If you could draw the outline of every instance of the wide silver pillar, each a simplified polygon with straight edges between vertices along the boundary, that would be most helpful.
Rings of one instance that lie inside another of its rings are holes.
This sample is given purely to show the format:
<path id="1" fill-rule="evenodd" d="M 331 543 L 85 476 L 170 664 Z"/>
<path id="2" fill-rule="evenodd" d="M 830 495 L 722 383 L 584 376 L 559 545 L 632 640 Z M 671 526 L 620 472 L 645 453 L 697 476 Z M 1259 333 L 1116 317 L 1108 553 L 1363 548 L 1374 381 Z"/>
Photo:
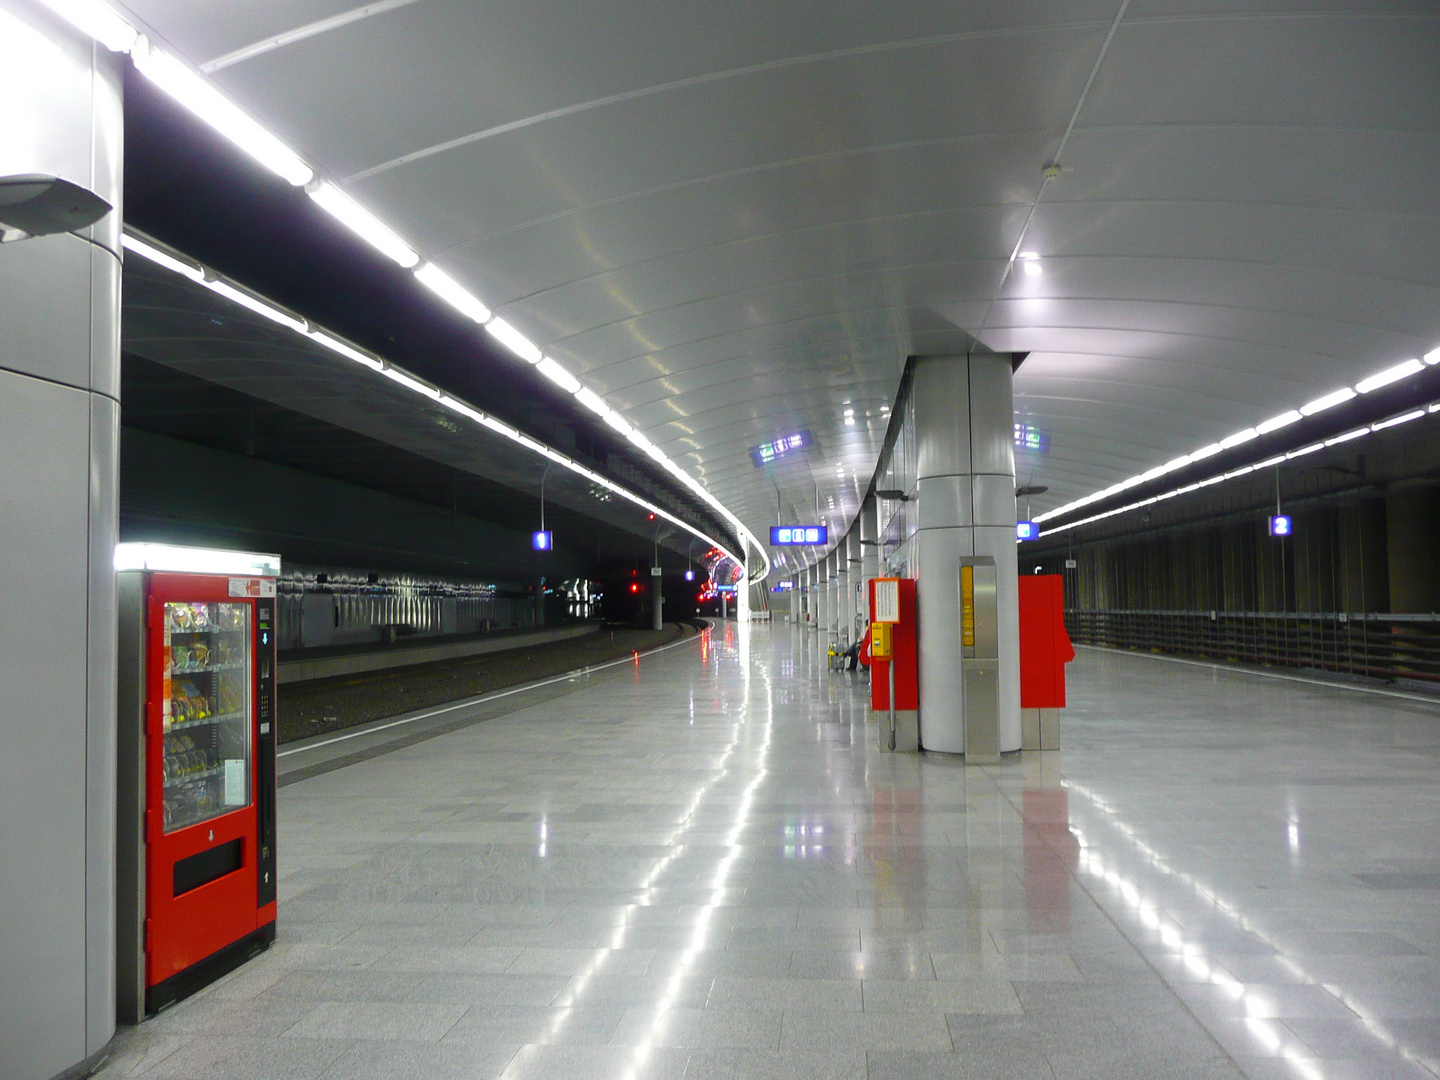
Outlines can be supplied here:
<path id="1" fill-rule="evenodd" d="M 848 546 L 846 539 L 842 538 L 834 551 L 836 588 L 835 628 L 837 635 L 837 648 L 841 650 L 848 648 L 851 635 L 849 609 L 849 571 L 847 554 Z"/>
<path id="2" fill-rule="evenodd" d="M 652 604 L 652 629 L 657 630 L 663 629 L 663 597 L 661 568 L 656 566 L 651 568 Z"/>
<path id="3" fill-rule="evenodd" d="M 991 556 L 996 563 L 999 637 L 998 745 L 1001 752 L 1020 749 L 1018 601 L 1014 482 L 1012 368 L 1009 357 L 985 353 L 962 356 L 923 357 L 915 362 L 912 394 L 915 405 L 919 523 L 917 531 L 920 712 L 921 740 L 925 749 L 963 754 L 965 725 L 960 642 L 959 559 L 969 555 Z"/>
<path id="4" fill-rule="evenodd" d="M 862 579 L 866 584 L 860 598 L 862 614 L 868 624 L 868 582 L 880 575 L 880 551 L 878 533 L 878 508 L 876 500 L 872 494 L 863 504 L 860 517 L 860 534 L 862 549 Z"/>
<path id="5" fill-rule="evenodd" d="M 122 93 L 121 60 L 35 5 L 0 0 L 0 116 L 0 175 L 50 174 L 93 190 L 116 209 L 79 235 L 59 234 L 0 245 L 0 569 L 6 615 L 0 638 L 0 1072 L 8 1080 L 47 1080 L 96 1056 L 115 1031 L 115 847 L 116 615 L 113 558 L 117 521 Z"/>
<path id="6" fill-rule="evenodd" d="M 828 561 L 826 557 L 821 557 L 816 564 L 816 585 L 815 589 L 816 603 L 816 626 L 822 645 L 828 640 L 828 607 L 827 603 L 829 583 L 828 572 Z"/>

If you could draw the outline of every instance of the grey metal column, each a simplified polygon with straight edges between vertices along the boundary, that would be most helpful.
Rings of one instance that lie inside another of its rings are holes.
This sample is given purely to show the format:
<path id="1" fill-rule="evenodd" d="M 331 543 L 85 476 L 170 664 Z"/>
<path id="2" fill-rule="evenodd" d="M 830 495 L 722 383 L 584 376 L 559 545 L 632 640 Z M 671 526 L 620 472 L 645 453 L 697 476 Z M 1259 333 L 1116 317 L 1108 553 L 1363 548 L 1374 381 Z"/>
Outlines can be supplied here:
<path id="1" fill-rule="evenodd" d="M 652 604 L 652 629 L 657 630 L 663 629 L 663 596 L 662 583 L 663 579 L 660 573 L 660 567 L 654 566 L 651 570 Z"/>
<path id="2" fill-rule="evenodd" d="M 923 357 L 915 362 L 912 394 L 915 405 L 919 518 L 917 531 L 921 739 L 925 749 L 963 754 L 965 725 L 960 658 L 959 599 L 959 559 L 965 555 L 988 555 L 995 559 L 998 576 L 1000 658 L 998 744 L 1001 751 L 1019 750 L 1018 607 L 1016 575 L 1012 371 L 1009 358 L 985 352 L 962 356 Z"/>
<path id="3" fill-rule="evenodd" d="M 827 640 L 828 626 L 828 558 L 822 556 L 816 562 L 816 628 L 819 633 L 822 647 Z"/>
<path id="4" fill-rule="evenodd" d="M 848 540 L 842 537 L 834 550 L 836 589 L 835 627 L 837 635 L 837 648 L 842 651 L 849 646 L 850 605 L 849 588 Z"/>
<path id="5" fill-rule="evenodd" d="M 7 53 L 0 65 L 0 109 L 8 120 L 3 173 L 55 175 L 95 191 L 116 209 L 79 235 L 59 233 L 0 246 L 0 576 L 9 624 L 0 653 L 0 855 L 0 1070 L 8 1080 L 46 1080 L 96 1057 L 115 1030 L 116 601 L 112 551 L 116 540 L 122 163 L 122 60 L 35 5 L 2 0 Z"/>
<path id="6" fill-rule="evenodd" d="M 807 570 L 808 592 L 808 610 L 810 614 L 808 625 L 809 629 L 818 633 L 821 628 L 820 613 L 820 595 L 821 565 L 818 558 Z"/>
<path id="7" fill-rule="evenodd" d="M 861 544 L 862 528 L 859 515 L 847 535 L 847 551 L 849 566 L 849 588 L 847 610 L 852 642 L 863 632 L 866 621 L 864 615 L 866 586 L 863 571 L 863 549 Z"/>
<path id="8" fill-rule="evenodd" d="M 879 576 L 880 558 L 880 549 L 878 541 L 878 504 L 873 494 L 863 504 L 860 517 L 860 534 L 862 546 L 861 563 L 863 580 L 867 582 Z M 862 612 L 868 623 L 868 583 L 861 597 Z"/>

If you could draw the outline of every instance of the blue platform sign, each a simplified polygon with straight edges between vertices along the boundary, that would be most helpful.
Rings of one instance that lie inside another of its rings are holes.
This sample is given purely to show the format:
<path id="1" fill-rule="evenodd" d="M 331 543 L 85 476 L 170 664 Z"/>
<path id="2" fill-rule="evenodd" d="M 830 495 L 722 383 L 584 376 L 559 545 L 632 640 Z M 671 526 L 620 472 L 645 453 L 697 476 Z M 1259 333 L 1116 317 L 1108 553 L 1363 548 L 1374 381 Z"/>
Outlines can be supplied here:
<path id="1" fill-rule="evenodd" d="M 1293 535 L 1292 518 L 1288 515 L 1277 515 L 1269 517 L 1269 535 L 1276 537 L 1287 537 Z"/>
<path id="2" fill-rule="evenodd" d="M 824 545 L 828 540 L 828 527 L 821 525 L 795 525 L 793 526 L 775 526 L 770 529 L 770 546 Z"/>
<path id="3" fill-rule="evenodd" d="M 550 531 L 535 531 L 532 535 L 532 546 L 535 551 L 546 551 L 553 550 L 553 533 Z"/>
<path id="4" fill-rule="evenodd" d="M 1024 541 L 1036 539 L 1039 535 L 1039 529 L 1036 523 L 1032 521 L 1018 521 L 1016 526 L 1017 540 Z"/>

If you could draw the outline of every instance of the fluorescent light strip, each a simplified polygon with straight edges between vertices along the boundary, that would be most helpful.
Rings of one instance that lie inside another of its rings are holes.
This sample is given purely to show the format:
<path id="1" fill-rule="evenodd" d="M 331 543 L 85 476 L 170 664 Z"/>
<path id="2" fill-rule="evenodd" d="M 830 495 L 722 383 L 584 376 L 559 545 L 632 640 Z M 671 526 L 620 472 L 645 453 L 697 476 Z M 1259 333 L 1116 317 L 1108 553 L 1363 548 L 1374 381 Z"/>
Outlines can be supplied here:
<path id="1" fill-rule="evenodd" d="M 168 254 L 127 233 L 121 236 L 122 247 L 196 283 L 204 283 L 205 277 L 203 270 Z"/>
<path id="2" fill-rule="evenodd" d="M 1411 359 L 1376 374 L 1356 384 L 1355 389 L 1358 393 L 1364 394 L 1401 380 L 1407 377 L 1422 371 L 1425 365 L 1421 360 Z"/>
<path id="3" fill-rule="evenodd" d="M 490 309 L 441 269 L 432 263 L 426 263 L 415 270 L 415 278 L 457 311 L 476 322 L 483 324 L 493 316 Z"/>
<path id="4" fill-rule="evenodd" d="M 1436 401 L 1425 408 L 1415 409 L 1366 427 L 1362 427 L 1314 444 L 1192 484 L 1045 531 L 1045 535 L 1053 535 L 1138 509 L 1166 499 L 1192 492 L 1198 489 L 1278 465 L 1286 461 L 1365 436 L 1369 434 L 1412 421 L 1428 414 L 1440 413 L 1440 401 Z"/>
<path id="5" fill-rule="evenodd" d="M 138 37 L 137 29 L 106 4 L 93 0 L 42 0 L 52 11 L 85 34 L 95 39 L 112 52 L 125 53 L 133 49 Z"/>
<path id="6" fill-rule="evenodd" d="M 504 319 L 495 316 L 484 326 L 488 332 L 520 358 L 532 364 L 538 364 L 543 357 L 539 348 Z"/>
<path id="7" fill-rule="evenodd" d="M 392 229 L 336 185 L 324 180 L 320 180 L 306 186 L 307 193 L 313 201 L 338 221 L 377 250 L 404 268 L 413 268 L 421 261 L 418 253 Z"/>
<path id="8" fill-rule="evenodd" d="M 527 362 L 539 365 L 544 358 L 538 348 L 505 320 L 494 317 L 489 308 L 437 267 L 421 263 L 420 255 L 391 227 L 332 182 L 322 179 L 300 156 L 199 73 L 148 40 L 123 15 L 100 0 L 40 0 L 52 11 L 114 52 L 129 52 L 138 70 L 164 92 L 257 161 L 293 185 L 305 188 L 312 200 L 372 246 L 403 267 L 416 270 L 416 278 L 439 297 L 476 322 Z M 715 509 L 757 553 L 764 568 L 754 583 L 762 583 L 772 570 L 767 550 L 744 524 L 696 480 L 650 443 L 639 446 L 688 485 L 705 503 Z M 233 295 L 217 290 L 258 313 L 287 325 L 331 349 L 372 367 L 377 363 L 328 334 L 310 332 L 304 324 L 273 308 L 255 306 L 237 289 Z M 612 412 L 599 395 L 585 388 L 553 360 L 544 374 L 607 421 Z M 158 254 L 174 261 L 166 268 L 193 278 L 194 268 L 152 248 Z M 628 435 L 629 427 L 611 424 Z M 383 363 L 378 370 L 387 373 L 392 369 Z"/>
<path id="9" fill-rule="evenodd" d="M 304 186 L 314 178 L 314 170 L 296 153 L 201 76 L 170 55 L 156 48 L 142 37 L 135 42 L 131 55 L 137 69 L 160 89 L 247 154 L 294 186 Z"/>
<path id="10" fill-rule="evenodd" d="M 1440 364 L 1440 347 L 1425 354 L 1422 359 L 1411 359 L 1362 380 L 1352 388 L 1342 388 L 1313 400 L 1297 410 L 1289 410 L 1251 428 L 1244 429 L 1190 454 L 1036 516 L 1033 520 L 1039 523 L 1064 515 L 1148 481 L 1184 465 L 1193 463 L 1294 423 L 1304 418 L 1337 406 L 1355 398 L 1423 371 L 1426 366 Z M 1348 434 L 1272 459 L 1266 465 L 1356 437 L 1355 433 Z M 1360 431 L 1378 430 L 1417 418 L 1418 414 L 1406 414 L 1406 420 L 1392 418 Z M 1236 476 L 1264 465 L 1255 465 L 1225 476 Z M 1078 522 L 1064 528 L 1087 522 Z"/>
<path id="11" fill-rule="evenodd" d="M 562 389 L 571 394 L 577 394 L 582 388 L 580 381 L 570 372 L 555 360 L 549 357 L 543 357 L 537 366 L 539 372 Z"/>
<path id="12" fill-rule="evenodd" d="M 213 279 L 202 269 L 193 266 L 143 240 L 126 234 L 123 239 L 126 248 L 166 269 L 195 281 L 238 304 L 289 327 L 297 333 L 378 372 L 401 386 L 439 404 L 623 497 L 647 511 L 681 528 L 708 544 L 741 567 L 746 563 L 717 539 L 615 482 L 588 469 L 559 452 L 379 358 L 369 356 L 328 332 L 313 328 L 227 282 Z M 723 507 L 719 507 L 741 534 L 758 548 L 758 543 Z M 718 505 L 706 492 L 708 502 Z M 766 574 L 770 563 L 765 559 Z"/>
<path id="13" fill-rule="evenodd" d="M 267 319 L 303 335 L 308 335 L 309 328 L 306 322 L 279 309 L 226 282 L 207 278 L 201 282 L 204 287 Z"/>

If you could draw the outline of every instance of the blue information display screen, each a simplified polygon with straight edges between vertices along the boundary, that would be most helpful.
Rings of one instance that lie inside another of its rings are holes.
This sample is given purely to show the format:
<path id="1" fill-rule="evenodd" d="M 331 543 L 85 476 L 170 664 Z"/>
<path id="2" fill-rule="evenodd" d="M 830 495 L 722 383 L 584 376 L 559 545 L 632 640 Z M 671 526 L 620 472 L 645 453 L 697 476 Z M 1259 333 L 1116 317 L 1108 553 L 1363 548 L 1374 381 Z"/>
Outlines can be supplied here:
<path id="1" fill-rule="evenodd" d="M 796 525 L 792 526 L 776 526 L 770 528 L 770 542 L 772 546 L 788 546 L 825 544 L 828 540 L 828 527 L 821 525 Z"/>

